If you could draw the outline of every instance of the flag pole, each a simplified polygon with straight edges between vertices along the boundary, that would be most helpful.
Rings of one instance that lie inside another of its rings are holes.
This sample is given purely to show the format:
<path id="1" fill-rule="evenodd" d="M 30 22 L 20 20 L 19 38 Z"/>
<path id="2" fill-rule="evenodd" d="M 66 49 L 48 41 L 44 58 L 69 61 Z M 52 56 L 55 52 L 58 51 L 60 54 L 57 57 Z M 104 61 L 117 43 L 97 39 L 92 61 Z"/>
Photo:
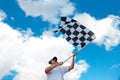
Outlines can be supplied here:
<path id="1" fill-rule="evenodd" d="M 65 63 L 67 61 L 74 55 L 76 56 L 78 53 L 79 52 L 75 52 L 74 54 L 69 57 L 65 60 L 62 62 Z"/>

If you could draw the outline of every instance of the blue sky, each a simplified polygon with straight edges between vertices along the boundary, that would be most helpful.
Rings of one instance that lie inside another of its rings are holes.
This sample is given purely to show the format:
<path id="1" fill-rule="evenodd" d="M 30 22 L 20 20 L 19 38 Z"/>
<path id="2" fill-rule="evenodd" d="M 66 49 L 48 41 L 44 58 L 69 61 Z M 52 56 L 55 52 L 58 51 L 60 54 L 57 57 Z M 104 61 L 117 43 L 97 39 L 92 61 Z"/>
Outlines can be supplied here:
<path id="1" fill-rule="evenodd" d="M 62 60 L 71 55 L 70 52 L 74 51 L 74 47 L 69 44 L 70 43 L 65 42 L 63 38 L 55 36 L 50 32 L 59 26 L 59 21 L 61 16 L 67 16 L 73 18 L 77 20 L 82 24 L 86 26 L 94 32 L 96 36 L 96 40 L 95 40 L 80 51 L 76 58 L 76 69 L 79 71 L 71 71 L 71 74 L 68 75 L 69 79 L 74 80 L 120 80 L 120 9 L 119 4 L 120 6 L 120 1 L 118 0 L 117 1 L 111 0 L 95 0 L 91 1 L 87 0 L 56 0 L 58 1 L 52 0 L 14 0 L 8 1 L 10 0 L 0 0 L 0 29 L 1 27 L 0 34 L 0 44 L 2 44 L 0 47 L 0 65 L 2 65 L 0 71 L 0 79 L 3 80 L 29 80 L 33 79 L 36 80 L 40 80 L 39 78 L 43 72 L 40 72 L 39 68 L 44 69 L 46 63 L 50 58 L 51 57 L 55 55 L 59 56 L 60 60 Z M 73 73 L 77 74 L 75 76 L 71 77 L 72 73 Z M 19 38 L 15 36 L 17 36 L 22 36 Z M 41 39 L 42 36 L 45 39 Z M 44 60 L 40 59 L 44 57 Z M 51 54 L 48 53 L 51 51 Z M 36 69 L 33 71 L 31 70 Z M 25 40 L 25 42 L 22 41 Z M 12 53 L 7 53 L 10 52 Z"/>

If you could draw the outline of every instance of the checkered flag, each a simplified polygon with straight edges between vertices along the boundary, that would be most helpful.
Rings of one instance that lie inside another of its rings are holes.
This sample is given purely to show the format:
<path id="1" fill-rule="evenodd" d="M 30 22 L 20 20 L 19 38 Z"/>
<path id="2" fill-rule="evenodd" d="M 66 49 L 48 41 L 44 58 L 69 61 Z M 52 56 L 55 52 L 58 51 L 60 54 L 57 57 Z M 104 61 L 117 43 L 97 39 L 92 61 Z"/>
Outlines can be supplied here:
<path id="1" fill-rule="evenodd" d="M 60 31 L 64 34 L 64 38 L 71 44 L 78 47 L 78 50 L 80 50 L 89 43 L 95 39 L 95 37 L 94 33 L 84 26 L 82 25 L 77 21 L 73 19 L 66 17 L 61 17 L 61 21 L 60 26 L 58 29 L 59 30 L 54 31 L 56 32 Z"/>

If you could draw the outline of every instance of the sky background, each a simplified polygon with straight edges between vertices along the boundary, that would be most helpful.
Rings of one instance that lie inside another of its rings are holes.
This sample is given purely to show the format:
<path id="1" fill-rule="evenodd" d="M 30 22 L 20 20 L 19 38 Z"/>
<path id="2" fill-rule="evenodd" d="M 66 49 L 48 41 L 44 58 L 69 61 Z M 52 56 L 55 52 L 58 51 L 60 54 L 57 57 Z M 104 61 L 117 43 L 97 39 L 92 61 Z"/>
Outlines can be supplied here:
<path id="1" fill-rule="evenodd" d="M 58 61 L 63 61 L 75 52 L 75 47 L 70 44 L 64 39 L 62 34 L 58 35 L 54 34 L 53 30 L 57 29 L 60 23 L 60 20 L 61 16 L 65 16 L 76 19 L 78 21 L 85 26 L 94 32 L 96 36 L 96 39 L 91 43 L 85 47 L 80 51 L 76 57 L 75 62 L 75 69 L 66 74 L 65 75 L 65 80 L 120 80 L 120 1 L 118 0 L 82 0 L 0 0 L 0 80 L 46 80 L 46 76 L 44 72 L 45 67 L 49 66 L 48 65 L 48 61 L 54 56 L 58 56 Z M 64 64 L 65 65 L 69 65 L 71 61 L 71 59 Z"/>

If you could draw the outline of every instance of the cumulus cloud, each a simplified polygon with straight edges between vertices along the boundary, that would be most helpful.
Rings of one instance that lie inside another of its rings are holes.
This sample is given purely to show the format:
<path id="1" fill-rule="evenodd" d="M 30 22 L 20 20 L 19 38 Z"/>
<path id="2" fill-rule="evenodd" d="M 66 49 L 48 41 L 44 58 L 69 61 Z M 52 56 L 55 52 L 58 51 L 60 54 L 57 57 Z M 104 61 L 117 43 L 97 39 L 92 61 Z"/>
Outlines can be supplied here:
<path id="1" fill-rule="evenodd" d="M 97 20 L 96 18 L 91 16 L 92 15 L 85 13 L 81 13 L 83 14 L 76 14 L 74 18 L 80 22 L 82 24 L 87 27 L 95 33 L 96 37 L 97 38 L 93 41 L 99 45 L 104 45 L 106 48 L 106 50 L 110 50 L 111 48 L 120 44 L 120 26 L 119 28 L 120 24 L 120 17 L 118 16 L 110 15 L 103 19 L 101 19 Z"/>
<path id="2" fill-rule="evenodd" d="M 58 56 L 58 61 L 62 61 L 69 57 L 73 51 L 74 47 L 67 42 L 66 41 L 66 40 L 61 37 L 54 37 L 53 33 L 49 31 L 44 32 L 40 37 L 38 37 L 32 36 L 33 33 L 31 29 L 29 29 L 26 31 L 21 30 L 16 30 L 12 28 L 7 24 L 3 23 L 2 21 L 6 16 L 6 14 L 2 11 L 0 11 L 0 66 L 0 79 L 12 69 L 18 72 L 15 77 L 15 80 L 45 80 L 46 76 L 44 72 L 44 68 L 48 65 L 48 61 L 54 56 Z M 118 16 L 110 15 L 107 17 L 103 19 L 98 20 L 86 13 L 82 13 L 84 14 L 76 14 L 74 18 L 80 22 L 82 24 L 89 28 L 94 32 L 96 36 L 96 40 L 93 41 L 99 45 L 105 45 L 106 49 L 109 50 L 113 47 L 118 45 L 120 42 L 120 31 L 119 27 L 120 23 L 120 17 Z M 56 0 L 18 0 L 18 3 L 21 9 L 25 12 L 27 16 L 34 16 L 32 17 L 42 16 L 44 20 L 50 21 L 50 22 L 54 23 L 58 22 L 57 16 L 60 15 L 70 15 L 74 12 L 74 8 L 73 4 L 68 1 L 70 0 L 61 0 L 56 2 Z M 75 66 L 75 69 L 73 70 L 69 73 L 65 75 L 65 79 L 68 80 L 76 80 L 80 78 L 83 72 L 86 72 L 89 66 L 84 60 L 80 60 Z M 65 65 L 71 64 L 70 63 L 70 61 L 68 61 Z M 66 13 L 66 9 L 71 9 L 70 12 L 68 10 Z"/>
<path id="3" fill-rule="evenodd" d="M 85 13 L 80 14 L 78 13 L 77 15 L 76 13 L 74 18 L 80 22 L 82 24 L 89 28 L 94 32 L 96 36 L 96 40 L 94 40 L 95 43 L 100 46 L 103 45 L 105 46 L 106 50 L 110 50 L 114 47 L 118 45 L 120 42 L 120 30 L 119 25 L 120 27 L 120 18 L 119 16 L 109 15 L 105 18 L 101 19 L 97 19 L 89 14 Z M 59 19 L 56 17 L 61 16 L 66 16 L 73 15 L 74 11 L 75 11 L 75 7 L 74 7 L 73 3 L 69 2 L 69 0 L 56 0 L 58 1 L 54 0 L 18 0 L 18 4 L 22 10 L 26 13 L 27 16 L 32 16 L 34 17 L 41 16 L 43 20 L 49 21 L 49 22 L 53 24 L 58 23 Z"/>
<path id="4" fill-rule="evenodd" d="M 1 10 L 0 11 L 0 21 L 6 18 L 7 16 L 5 12 Z"/>
<path id="5" fill-rule="evenodd" d="M 0 69 L 0 78 L 4 76 L 11 68 L 14 64 L 15 63 L 17 63 L 17 61 L 21 55 L 22 52 L 23 54 L 23 48 L 22 47 L 23 45 L 22 40 L 18 39 L 18 36 L 20 36 L 20 33 L 18 31 L 14 30 L 13 29 L 9 27 L 10 26 L 4 23 L 0 22 L 0 66 L 1 64 Z"/>
<path id="6" fill-rule="evenodd" d="M 64 15 L 64 16 L 68 15 L 72 15 L 73 14 L 75 9 L 74 5 L 70 2 L 68 1 L 70 0 L 17 0 L 18 2 L 18 4 L 23 11 L 24 11 L 27 16 L 31 16 L 36 17 L 40 16 L 44 19 L 42 20 L 49 21 L 51 23 L 55 24 L 59 21 L 58 16 Z"/>
<path id="7" fill-rule="evenodd" d="M 120 64 L 116 64 L 114 65 L 109 69 L 113 69 L 120 68 Z"/>
<path id="8" fill-rule="evenodd" d="M 85 73 L 89 67 L 89 66 L 84 60 L 80 60 L 75 66 L 75 70 L 74 68 L 70 73 L 65 74 L 65 80 L 79 80 L 79 79 L 84 71 Z M 76 72 L 79 71 L 81 72 Z"/>
<path id="9" fill-rule="evenodd" d="M 54 37 L 53 33 L 49 31 L 44 32 L 40 37 L 36 37 L 32 36 L 32 30 L 28 29 L 27 31 L 17 30 L 12 28 L 7 24 L 0 21 L 0 79 L 2 79 L 2 77 L 9 73 L 10 70 L 14 70 L 19 73 L 17 75 L 16 73 L 14 80 L 45 80 L 46 78 L 46 76 L 44 72 L 45 67 L 49 66 L 48 65 L 48 61 L 54 56 L 56 56 L 58 57 L 58 61 L 63 61 L 67 58 L 72 55 L 72 50 L 73 52 L 74 47 L 61 37 Z M 76 62 L 76 69 L 72 71 L 67 75 L 66 73 L 66 79 L 69 80 L 79 79 L 83 72 L 84 72 L 88 69 L 88 65 L 84 60 L 80 60 L 77 64 Z M 76 73 L 76 76 L 72 77 L 68 77 L 72 74 L 72 72 Z M 64 64 L 65 65 L 69 65 L 71 61 L 69 61 Z"/>

